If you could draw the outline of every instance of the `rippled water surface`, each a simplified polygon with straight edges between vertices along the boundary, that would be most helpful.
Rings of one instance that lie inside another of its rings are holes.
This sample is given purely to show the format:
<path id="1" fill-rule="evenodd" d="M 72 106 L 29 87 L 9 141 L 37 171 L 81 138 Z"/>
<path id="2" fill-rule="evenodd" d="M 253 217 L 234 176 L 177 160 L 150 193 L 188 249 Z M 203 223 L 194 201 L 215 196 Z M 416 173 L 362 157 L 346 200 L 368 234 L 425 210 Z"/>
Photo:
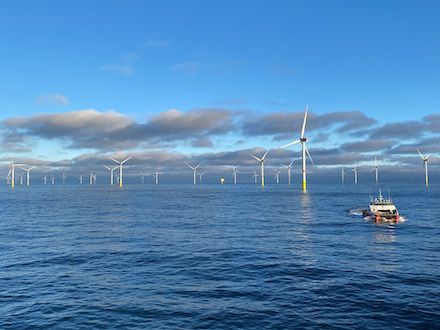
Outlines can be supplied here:
<path id="1" fill-rule="evenodd" d="M 346 209 L 367 207 L 371 187 L 360 185 L 313 185 L 306 194 L 286 185 L 271 185 L 264 192 L 255 185 L 159 185 L 127 186 L 124 190 L 98 185 L 94 186 L 37 186 L 12 190 L 5 186 L 0 187 L 0 328 L 57 328 L 61 329 L 102 328 L 247 328 L 251 329 L 270 328 L 358 328 L 381 329 L 404 328 L 440 328 L 440 186 L 432 186 L 428 191 L 420 186 L 395 185 L 391 187 L 393 198 L 406 221 L 396 225 L 377 225 L 350 213 Z"/>

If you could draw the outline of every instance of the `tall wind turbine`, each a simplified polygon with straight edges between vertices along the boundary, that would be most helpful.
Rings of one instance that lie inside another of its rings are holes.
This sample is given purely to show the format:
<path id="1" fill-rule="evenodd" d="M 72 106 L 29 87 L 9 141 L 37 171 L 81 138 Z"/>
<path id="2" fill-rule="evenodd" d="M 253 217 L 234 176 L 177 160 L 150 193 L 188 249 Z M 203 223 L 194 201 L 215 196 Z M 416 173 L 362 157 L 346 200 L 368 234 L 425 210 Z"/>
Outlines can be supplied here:
<path id="1" fill-rule="evenodd" d="M 23 169 L 26 173 L 26 185 L 29 186 L 30 184 L 30 174 L 31 170 L 36 166 L 32 166 L 29 168 L 21 167 L 21 169 Z"/>
<path id="2" fill-rule="evenodd" d="M 15 170 L 18 165 L 18 167 L 25 166 L 22 164 L 16 164 L 12 161 L 10 165 L 10 169 L 8 175 L 11 179 L 11 187 L 14 188 L 15 186 Z"/>
<path id="3" fill-rule="evenodd" d="M 125 158 L 127 159 L 120 161 L 112 158 L 110 159 L 119 164 L 119 185 L 121 189 L 123 186 L 123 164 L 125 163 L 133 157 L 134 156 L 129 156 L 131 157 Z"/>
<path id="4" fill-rule="evenodd" d="M 288 179 L 288 183 L 290 186 L 291 182 L 291 168 L 294 162 L 294 161 L 293 159 L 289 165 L 283 165 L 281 166 L 287 169 Z"/>
<path id="5" fill-rule="evenodd" d="M 115 170 L 119 167 L 117 166 L 112 168 L 106 165 L 103 166 L 110 171 L 110 185 L 113 185 L 114 183 L 114 170 Z"/>
<path id="6" fill-rule="evenodd" d="M 264 166 L 265 160 L 270 150 L 268 150 L 263 156 L 262 158 L 259 158 L 251 154 L 251 156 L 255 159 L 260 162 L 261 168 L 261 185 L 263 188 L 265 183 L 264 170 Z"/>
<path id="7" fill-rule="evenodd" d="M 236 184 L 237 184 L 237 173 L 239 173 L 238 168 L 237 170 L 237 166 L 235 166 L 231 165 L 230 168 L 232 169 L 233 173 L 233 183 Z"/>
<path id="8" fill-rule="evenodd" d="M 428 163 L 430 155 L 429 153 L 427 156 L 424 156 L 417 147 L 417 150 L 420 156 L 424 163 L 425 171 L 425 184 L 427 188 L 429 184 L 428 171 Z"/>
<path id="9" fill-rule="evenodd" d="M 198 165 L 193 167 L 194 166 L 192 166 L 187 163 L 184 163 L 193 170 L 193 184 L 196 185 L 196 178 L 197 170 L 201 164 Z"/>
<path id="10" fill-rule="evenodd" d="M 376 184 L 378 184 L 379 174 L 378 170 L 379 172 L 377 161 L 377 157 L 375 157 L 375 164 L 371 171 L 370 170 L 370 174 L 371 172 L 375 171 L 375 180 Z"/>
<path id="11" fill-rule="evenodd" d="M 354 174 L 354 183 L 357 184 L 358 182 L 358 169 L 357 165 L 355 165 L 352 170 L 353 170 Z"/>
<path id="12" fill-rule="evenodd" d="M 284 148 L 295 144 L 301 143 L 302 149 L 302 190 L 306 192 L 307 183 L 306 162 L 306 153 L 312 164 L 314 164 L 314 163 L 308 150 L 306 146 L 307 138 L 304 137 L 307 119 L 308 111 L 308 106 L 307 106 L 305 111 L 304 118 L 301 131 L 299 140 L 296 140 L 289 143 L 285 145 L 280 147 L 280 148 Z"/>

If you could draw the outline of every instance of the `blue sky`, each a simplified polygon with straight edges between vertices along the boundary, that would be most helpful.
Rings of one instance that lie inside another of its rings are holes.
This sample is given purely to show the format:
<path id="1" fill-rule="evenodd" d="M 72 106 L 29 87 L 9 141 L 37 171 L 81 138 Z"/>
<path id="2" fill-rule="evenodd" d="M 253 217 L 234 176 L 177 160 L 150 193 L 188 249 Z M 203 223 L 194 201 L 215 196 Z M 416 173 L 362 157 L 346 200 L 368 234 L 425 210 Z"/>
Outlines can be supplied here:
<path id="1" fill-rule="evenodd" d="M 408 128 L 413 121 L 420 123 L 426 116 L 439 113 L 440 47 L 438 40 L 440 3 L 436 1 L 149 1 L 3 1 L 0 12 L 0 77 L 0 121 L 16 117 L 31 118 L 37 115 L 61 114 L 89 109 L 104 113 L 111 110 L 141 124 L 172 109 L 186 113 L 199 109 L 225 109 L 232 112 L 246 112 L 248 117 L 277 113 L 300 113 L 307 103 L 316 116 L 345 111 L 356 111 L 376 120 L 375 127 L 400 122 Z M 209 151 L 221 152 L 256 147 L 266 148 L 278 145 L 284 139 L 268 134 L 247 136 L 236 128 L 222 133 L 203 132 L 205 138 L 212 139 L 213 145 L 202 149 L 181 142 L 158 149 L 200 154 Z M 58 160 L 77 157 L 90 152 L 106 152 L 101 148 L 66 148 L 66 141 L 76 137 L 34 134 L 27 127 L 19 127 L 21 134 L 32 136 L 32 142 L 24 141 L 33 151 L 21 152 L 19 156 L 38 158 L 42 155 Z M 317 146 L 322 149 L 358 140 L 354 131 L 350 134 L 332 135 Z M 431 129 L 416 138 L 431 139 L 438 136 L 430 120 Z M 409 144 L 416 140 L 401 141 L 401 136 L 382 137 Z M 330 125 L 313 133 L 327 134 Z M 231 121 L 244 121 L 234 115 Z M 298 134 L 292 124 L 292 137 Z M 139 152 L 143 147 L 137 145 L 132 147 Z M 11 129 L 11 125 L 4 125 L 4 130 Z"/>

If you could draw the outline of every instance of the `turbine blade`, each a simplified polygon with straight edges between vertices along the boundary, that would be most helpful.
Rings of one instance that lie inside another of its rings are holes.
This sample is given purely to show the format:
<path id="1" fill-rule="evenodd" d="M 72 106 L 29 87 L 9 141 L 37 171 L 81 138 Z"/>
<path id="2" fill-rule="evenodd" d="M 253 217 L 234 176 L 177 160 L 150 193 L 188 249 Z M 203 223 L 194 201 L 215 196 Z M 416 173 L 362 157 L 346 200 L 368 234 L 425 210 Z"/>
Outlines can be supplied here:
<path id="1" fill-rule="evenodd" d="M 187 163 L 185 163 L 187 166 L 194 170 L 196 169 Z"/>
<path id="2" fill-rule="evenodd" d="M 119 164 L 121 164 L 121 162 L 113 158 L 111 158 L 109 159 Z"/>
<path id="3" fill-rule="evenodd" d="M 294 141 L 280 147 L 279 146 L 279 150 L 281 148 L 285 148 L 292 145 L 297 144 L 301 142 L 300 140 L 296 140 Z"/>
<path id="4" fill-rule="evenodd" d="M 304 147 L 308 156 L 308 157 L 310 160 L 313 166 L 315 166 L 314 162 L 307 148 L 305 143 L 304 142 Z"/>
<path id="5" fill-rule="evenodd" d="M 304 115 L 303 126 L 302 124 L 301 134 L 301 138 L 304 138 L 305 129 L 307 120 L 308 108 L 308 107 L 307 105 L 306 110 Z"/>
<path id="6" fill-rule="evenodd" d="M 418 148 L 416 148 L 418 153 L 419 153 L 420 156 L 423 160 L 425 158 L 422 154 Z"/>
<path id="7" fill-rule="evenodd" d="M 250 155 L 250 156 L 256 159 L 256 160 L 261 162 L 262 160 L 255 156 L 251 154 Z"/>
<path id="8" fill-rule="evenodd" d="M 294 162 L 294 161 L 293 159 L 289 165 L 290 168 L 293 164 Z"/>
<path id="9" fill-rule="evenodd" d="M 264 160 L 268 154 L 270 150 L 271 149 L 267 150 L 265 154 L 263 155 L 262 160 Z"/>

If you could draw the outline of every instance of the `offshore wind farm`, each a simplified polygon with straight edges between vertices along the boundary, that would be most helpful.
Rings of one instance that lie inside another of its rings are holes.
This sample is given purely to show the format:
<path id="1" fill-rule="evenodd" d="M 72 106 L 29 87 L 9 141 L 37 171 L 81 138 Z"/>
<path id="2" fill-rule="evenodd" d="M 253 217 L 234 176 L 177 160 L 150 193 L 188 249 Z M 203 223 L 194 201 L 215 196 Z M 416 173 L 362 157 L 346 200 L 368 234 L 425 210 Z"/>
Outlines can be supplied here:
<path id="1" fill-rule="evenodd" d="M 51 0 L 25 3 L 5 2 L 2 7 L 0 41 L 4 61 L 0 61 L 0 218 L 0 329 L 13 329 L 196 329 L 440 329 L 440 120 L 438 86 L 440 82 L 440 48 L 434 32 L 440 29 L 439 4 L 396 1 L 355 3 L 340 1 L 178 1 L 152 1 L 63 2 Z"/>

